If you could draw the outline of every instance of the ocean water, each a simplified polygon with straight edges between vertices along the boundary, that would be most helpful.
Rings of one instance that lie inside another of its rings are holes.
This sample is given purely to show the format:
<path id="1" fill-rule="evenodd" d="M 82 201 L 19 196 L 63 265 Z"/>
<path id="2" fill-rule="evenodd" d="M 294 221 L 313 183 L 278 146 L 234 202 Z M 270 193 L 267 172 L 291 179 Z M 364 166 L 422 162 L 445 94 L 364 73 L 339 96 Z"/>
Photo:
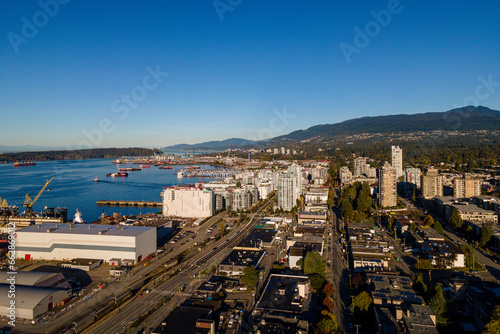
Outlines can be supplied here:
<path id="1" fill-rule="evenodd" d="M 173 166 L 173 170 L 165 169 L 159 169 L 153 165 L 140 171 L 128 172 L 128 177 L 106 177 L 106 174 L 118 171 L 118 167 L 140 167 L 134 164 L 114 165 L 111 159 L 92 159 L 90 160 L 74 160 L 37 162 L 36 166 L 14 167 L 12 163 L 6 164 L 0 164 L 0 197 L 7 200 L 9 205 L 18 205 L 20 213 L 24 211 L 22 205 L 27 193 L 33 200 L 48 179 L 54 178 L 40 197 L 33 207 L 35 212 L 41 212 L 45 206 L 50 207 L 68 207 L 68 219 L 73 219 L 76 209 L 80 211 L 84 220 L 91 222 L 97 220 L 103 211 L 109 215 L 116 212 L 125 215 L 129 215 L 159 212 L 160 208 L 126 207 L 119 207 L 97 206 L 96 200 L 116 200 L 161 201 L 160 194 L 165 186 L 199 182 L 199 178 L 179 178 L 174 174 L 176 169 L 183 169 L 183 165 Z M 200 165 L 201 169 L 214 169 L 214 166 Z M 202 178 L 201 181 L 208 181 L 215 180 L 215 178 Z M 95 177 L 99 178 L 102 182 L 92 182 Z"/>

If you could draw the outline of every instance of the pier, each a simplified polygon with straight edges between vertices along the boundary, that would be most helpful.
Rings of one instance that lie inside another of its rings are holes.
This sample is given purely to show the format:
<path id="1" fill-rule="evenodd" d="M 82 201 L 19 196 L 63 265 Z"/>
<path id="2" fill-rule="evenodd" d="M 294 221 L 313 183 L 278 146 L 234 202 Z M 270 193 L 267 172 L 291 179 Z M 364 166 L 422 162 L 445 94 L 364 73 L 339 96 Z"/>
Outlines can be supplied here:
<path id="1" fill-rule="evenodd" d="M 98 206 L 125 206 L 146 207 L 162 207 L 163 203 L 160 201 L 136 201 L 114 200 L 98 200 L 97 203 Z"/>

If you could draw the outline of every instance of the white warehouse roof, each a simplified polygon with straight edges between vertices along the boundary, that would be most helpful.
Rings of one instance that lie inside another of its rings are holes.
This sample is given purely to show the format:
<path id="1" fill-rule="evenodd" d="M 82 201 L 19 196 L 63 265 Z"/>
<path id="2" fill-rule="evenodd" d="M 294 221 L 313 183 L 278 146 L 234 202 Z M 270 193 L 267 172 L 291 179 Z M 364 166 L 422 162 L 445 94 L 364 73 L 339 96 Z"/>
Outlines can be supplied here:
<path id="1" fill-rule="evenodd" d="M 32 271 L 19 271 L 14 275 L 7 273 L 9 272 L 1 271 L 0 274 L 0 284 L 10 284 L 8 280 L 11 276 L 15 276 L 15 286 L 46 286 L 46 284 L 58 283 L 58 281 L 62 280 L 66 281 L 64 277 L 61 273 L 40 272 Z M 66 283 L 68 288 L 70 288 L 69 284 Z"/>
<path id="2" fill-rule="evenodd" d="M 30 225 L 15 232 L 47 233 L 51 233 L 91 235 L 103 235 L 101 234 L 116 236 L 137 236 L 151 229 L 156 229 L 156 227 L 134 226 L 107 225 L 91 224 L 81 224 L 59 223 L 41 223 L 43 224 Z"/>

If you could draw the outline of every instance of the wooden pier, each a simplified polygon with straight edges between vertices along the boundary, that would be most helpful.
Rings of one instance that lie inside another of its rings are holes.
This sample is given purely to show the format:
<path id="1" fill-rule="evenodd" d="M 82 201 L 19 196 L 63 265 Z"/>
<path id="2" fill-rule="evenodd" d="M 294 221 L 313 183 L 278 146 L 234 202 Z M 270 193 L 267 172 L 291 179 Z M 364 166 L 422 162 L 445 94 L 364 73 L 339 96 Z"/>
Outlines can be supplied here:
<path id="1" fill-rule="evenodd" d="M 97 203 L 98 206 L 123 206 L 144 207 L 162 207 L 163 203 L 159 201 L 136 201 L 114 200 L 98 200 Z"/>

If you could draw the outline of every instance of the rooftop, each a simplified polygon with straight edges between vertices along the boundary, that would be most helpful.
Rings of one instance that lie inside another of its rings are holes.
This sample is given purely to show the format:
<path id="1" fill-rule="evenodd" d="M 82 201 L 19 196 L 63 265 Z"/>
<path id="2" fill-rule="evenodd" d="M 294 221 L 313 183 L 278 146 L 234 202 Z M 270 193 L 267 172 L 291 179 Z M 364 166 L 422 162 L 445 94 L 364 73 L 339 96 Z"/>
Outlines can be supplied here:
<path id="1" fill-rule="evenodd" d="M 367 277 L 369 282 L 371 282 L 373 289 L 372 296 L 374 299 L 389 300 L 398 303 L 406 302 L 412 304 L 422 304 L 423 300 L 418 296 L 416 294 L 412 287 L 412 281 L 407 277 L 383 275 L 368 275 Z"/>
<path id="2" fill-rule="evenodd" d="M 56 284 L 61 280 L 66 281 L 63 275 L 59 273 L 44 272 L 30 271 L 19 271 L 15 273 L 15 286 L 33 286 L 49 284 Z M 13 276 L 4 271 L 0 271 L 0 284 L 11 284 L 6 280 Z M 68 289 L 71 287 L 66 283 Z M 59 283 L 64 283 L 63 281 Z"/>
<path id="3" fill-rule="evenodd" d="M 17 231 L 17 233 L 42 233 L 65 234 L 97 235 L 116 236 L 137 236 L 143 233 L 156 228 L 157 227 L 129 226 L 110 225 L 88 224 L 53 223 L 40 223 L 42 224 L 31 225 Z"/>
<path id="4" fill-rule="evenodd" d="M 273 229 L 253 229 L 250 234 L 245 238 L 248 240 L 262 240 L 263 243 L 272 243 L 276 237 L 277 231 Z"/>
<path id="5" fill-rule="evenodd" d="M 243 250 L 234 250 L 219 264 L 224 265 L 230 265 L 253 266 L 253 267 L 257 266 L 260 260 L 263 256 L 265 252 L 264 250 L 255 251 Z"/>
<path id="6" fill-rule="evenodd" d="M 196 322 L 199 318 L 204 319 L 209 318 L 211 313 L 212 313 L 211 309 L 205 308 L 188 307 L 184 306 L 179 306 L 173 310 L 165 320 L 166 324 L 165 326 L 161 325 L 156 328 L 152 333 L 156 333 L 169 334 L 169 333 L 176 334 L 180 333 L 187 334 L 197 334 L 196 326 Z"/>
<path id="7" fill-rule="evenodd" d="M 436 325 L 432 319 L 433 317 L 435 320 L 435 316 L 431 309 L 428 305 L 415 305 L 411 304 L 409 308 L 409 315 L 404 315 L 404 322 L 407 328 L 409 333 L 424 333 L 437 334 L 439 333 L 436 328 Z"/>
<path id="8" fill-rule="evenodd" d="M 272 274 L 268 280 L 263 294 L 262 295 L 255 308 L 264 311 L 269 311 L 289 313 L 302 313 L 304 304 L 303 299 L 308 297 L 308 293 L 305 297 L 300 296 L 299 290 L 299 285 L 305 286 L 310 284 L 307 276 L 282 275 Z"/>

